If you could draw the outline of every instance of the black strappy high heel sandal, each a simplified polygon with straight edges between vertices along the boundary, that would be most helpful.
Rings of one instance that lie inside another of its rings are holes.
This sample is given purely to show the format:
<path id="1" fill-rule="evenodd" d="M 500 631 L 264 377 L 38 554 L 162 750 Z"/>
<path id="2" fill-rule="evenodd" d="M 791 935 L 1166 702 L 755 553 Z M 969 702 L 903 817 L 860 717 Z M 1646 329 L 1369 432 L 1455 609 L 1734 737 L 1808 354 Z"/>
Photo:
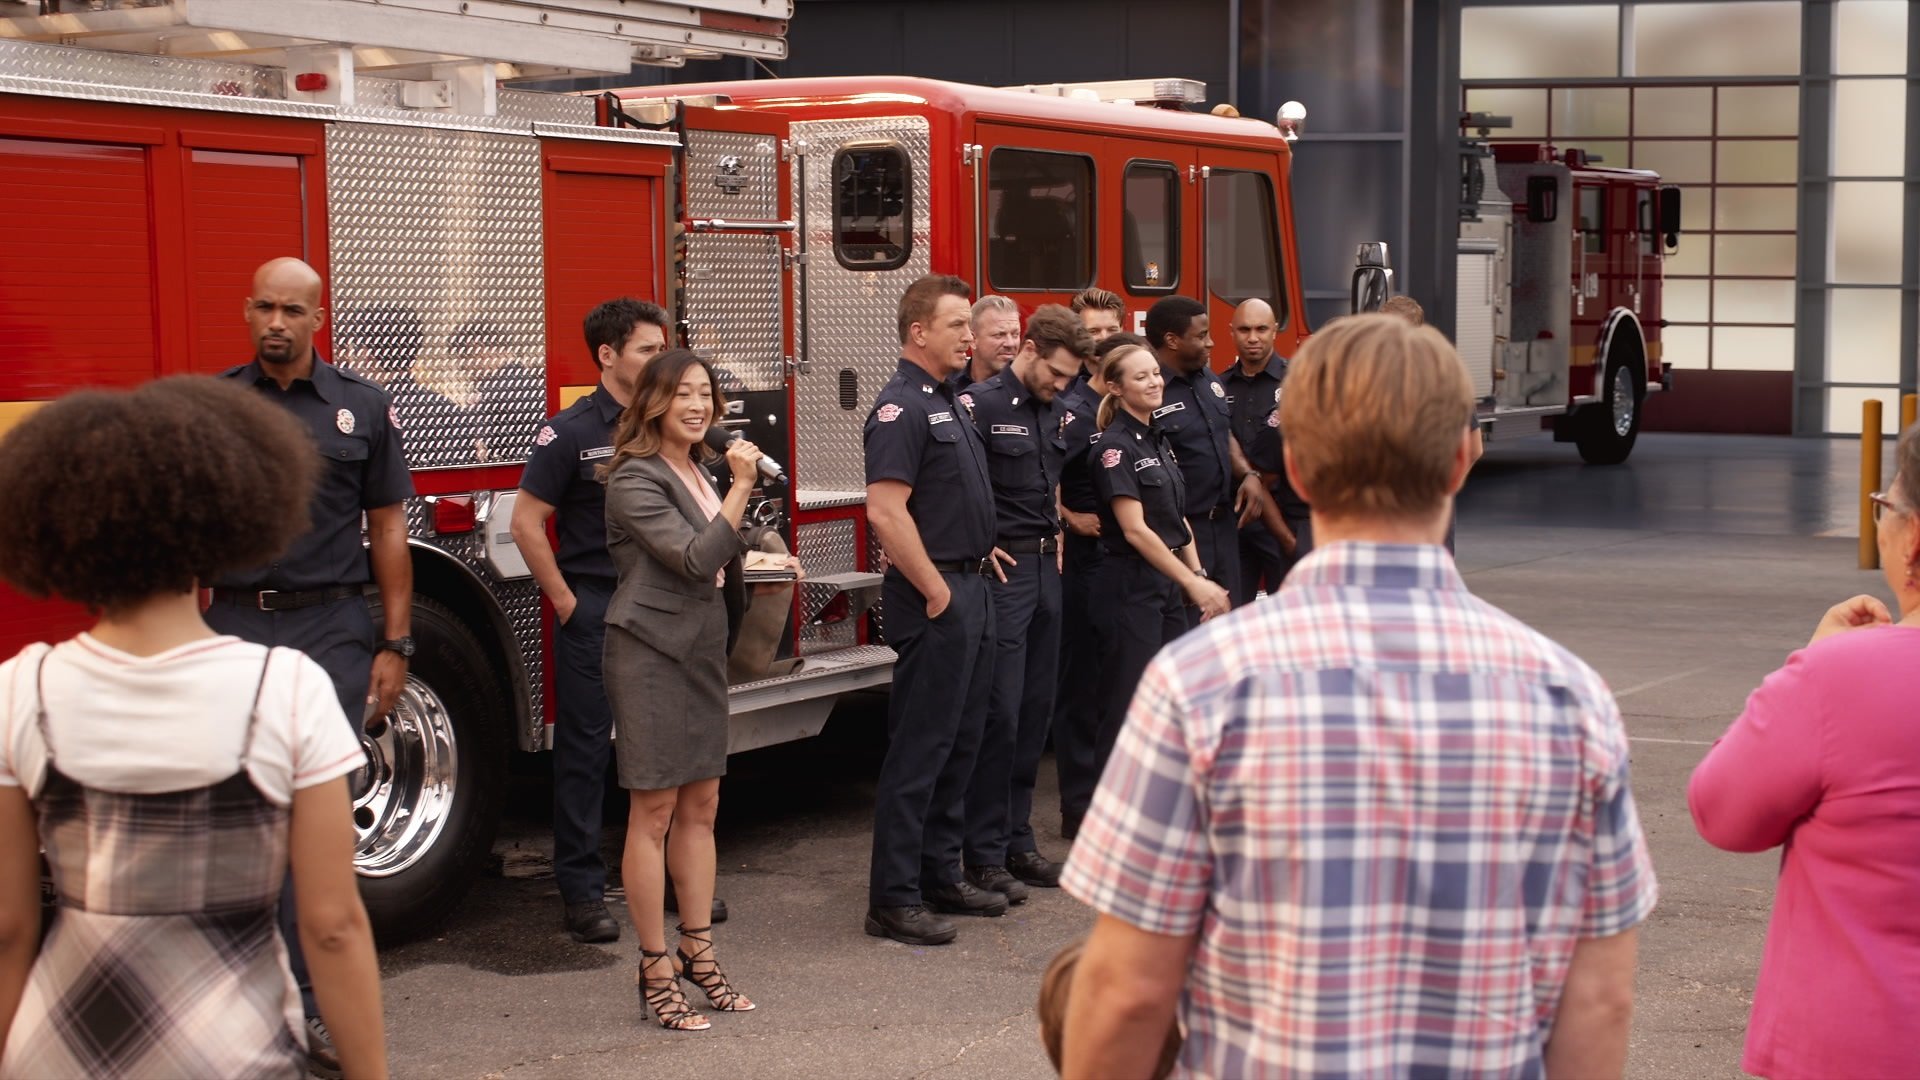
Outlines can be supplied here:
<path id="1" fill-rule="evenodd" d="M 712 950 L 711 927 L 689 928 L 683 926 L 677 928 L 682 937 L 677 953 L 680 976 L 702 991 L 714 1010 L 729 1012 L 751 1011 L 757 1006 L 733 988 L 710 955 Z M 691 955 L 686 951 L 685 945 L 690 937 L 699 946 Z"/>
<path id="2" fill-rule="evenodd" d="M 644 1007 L 650 1009 L 663 1028 L 680 1031 L 698 1031 L 710 1028 L 710 1022 L 696 1012 L 680 991 L 678 985 L 679 974 L 673 971 L 669 953 L 665 951 L 654 952 L 641 948 L 642 960 L 638 970 L 638 989 Z M 647 968 L 659 960 L 669 960 L 669 974 L 662 983 L 648 977 Z"/>

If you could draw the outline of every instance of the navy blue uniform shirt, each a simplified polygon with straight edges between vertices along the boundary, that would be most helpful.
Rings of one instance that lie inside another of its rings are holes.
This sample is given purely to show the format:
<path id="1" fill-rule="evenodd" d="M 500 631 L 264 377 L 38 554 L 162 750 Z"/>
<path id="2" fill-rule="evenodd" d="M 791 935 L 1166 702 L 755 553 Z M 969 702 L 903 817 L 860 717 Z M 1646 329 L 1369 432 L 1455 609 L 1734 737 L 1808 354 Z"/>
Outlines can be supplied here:
<path id="1" fill-rule="evenodd" d="M 538 430 L 519 487 L 556 508 L 557 564 L 564 574 L 615 577 L 616 572 L 607 548 L 605 525 L 605 484 L 594 475 L 598 466 L 613 456 L 613 434 L 622 409 L 603 384 L 551 418 Z"/>
<path id="2" fill-rule="evenodd" d="M 1147 426 L 1122 409 L 1092 446 L 1089 459 L 1101 522 L 1101 542 L 1106 551 L 1121 554 L 1139 554 L 1126 539 L 1111 505 L 1116 497 L 1129 497 L 1140 501 L 1146 525 L 1173 551 L 1190 542 L 1183 507 L 1186 503 L 1186 488 L 1176 450 L 1158 424 Z"/>
<path id="3" fill-rule="evenodd" d="M 1278 475 L 1283 473 L 1276 411 L 1288 362 L 1285 358 L 1270 354 L 1267 364 L 1259 373 L 1249 375 L 1238 360 L 1224 373 L 1223 378 L 1230 410 L 1231 430 L 1252 468 L 1262 472 Z"/>
<path id="4" fill-rule="evenodd" d="M 957 400 L 950 382 L 933 377 L 903 357 L 893 378 L 880 391 L 863 429 L 866 480 L 869 484 L 889 480 L 907 483 L 912 490 L 906 504 L 930 559 L 943 562 L 985 559 L 995 544 L 995 510 L 983 439 Z"/>
<path id="5" fill-rule="evenodd" d="M 1051 536 L 1059 531 L 1056 495 L 1066 451 L 1063 435 L 1064 407 L 1059 397 L 1045 404 L 1029 392 L 1009 366 L 991 378 L 970 386 L 957 400 L 972 413 L 975 425 L 986 441 L 999 538 L 1017 540 Z"/>
<path id="6" fill-rule="evenodd" d="M 1056 400 L 1062 404 L 1061 434 L 1065 449 L 1065 456 L 1060 473 L 1061 505 L 1077 513 L 1098 513 L 1099 506 L 1089 467 L 1089 448 L 1098 436 L 1097 419 L 1099 400 L 1083 377 Z"/>
<path id="7" fill-rule="evenodd" d="M 294 380 L 284 392 L 257 361 L 227 369 L 220 377 L 245 385 L 290 411 L 308 430 L 323 461 L 309 507 L 310 525 L 273 564 L 225 575 L 214 585 L 241 590 L 303 591 L 340 585 L 360 585 L 371 580 L 370 562 L 362 540 L 362 511 L 394 504 L 414 495 L 413 485 L 404 458 L 398 422 L 387 395 L 377 384 L 325 361 L 316 351 L 311 378 Z"/>
<path id="8" fill-rule="evenodd" d="M 1165 383 L 1163 405 L 1153 413 L 1155 425 L 1165 433 L 1179 459 L 1186 490 L 1185 514 L 1202 516 L 1217 507 L 1231 504 L 1230 414 L 1224 385 L 1209 368 L 1203 367 L 1189 376 L 1163 365 Z"/>

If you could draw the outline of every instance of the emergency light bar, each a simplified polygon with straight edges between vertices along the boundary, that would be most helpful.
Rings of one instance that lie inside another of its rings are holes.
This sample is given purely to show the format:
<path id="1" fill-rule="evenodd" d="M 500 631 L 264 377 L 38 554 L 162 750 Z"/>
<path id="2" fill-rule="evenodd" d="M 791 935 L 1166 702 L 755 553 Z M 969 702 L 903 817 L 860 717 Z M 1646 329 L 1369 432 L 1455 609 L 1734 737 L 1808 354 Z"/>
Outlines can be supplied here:
<path id="1" fill-rule="evenodd" d="M 530 78 L 577 72 L 627 74 L 635 62 L 677 66 L 687 59 L 733 55 L 777 60 L 786 56 L 785 32 L 794 0 L 375 0 L 0 0 L 0 38 L 180 57 L 217 57 L 278 64 L 289 48 L 339 44 L 355 49 L 361 70 L 418 66 L 464 59 L 516 65 L 505 77 Z"/>
<path id="2" fill-rule="evenodd" d="M 1048 96 L 1109 102 L 1173 106 L 1198 105 L 1206 100 L 1206 85 L 1203 81 L 1179 78 L 1159 78 L 1070 83 L 1032 84 L 1003 88 L 1010 90 Z"/>

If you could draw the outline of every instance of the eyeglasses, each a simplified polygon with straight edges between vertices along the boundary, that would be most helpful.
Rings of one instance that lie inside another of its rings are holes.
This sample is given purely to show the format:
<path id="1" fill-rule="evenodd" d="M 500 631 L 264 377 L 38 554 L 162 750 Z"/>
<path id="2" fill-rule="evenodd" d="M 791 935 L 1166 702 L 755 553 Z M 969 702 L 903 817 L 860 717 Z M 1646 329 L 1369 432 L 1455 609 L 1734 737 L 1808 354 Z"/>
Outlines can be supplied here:
<path id="1" fill-rule="evenodd" d="M 1894 502 L 1887 492 L 1869 492 L 1868 497 L 1872 503 L 1872 520 L 1877 526 L 1881 521 L 1884 514 L 1889 511 L 1898 514 L 1911 513 L 1907 509 Z"/>

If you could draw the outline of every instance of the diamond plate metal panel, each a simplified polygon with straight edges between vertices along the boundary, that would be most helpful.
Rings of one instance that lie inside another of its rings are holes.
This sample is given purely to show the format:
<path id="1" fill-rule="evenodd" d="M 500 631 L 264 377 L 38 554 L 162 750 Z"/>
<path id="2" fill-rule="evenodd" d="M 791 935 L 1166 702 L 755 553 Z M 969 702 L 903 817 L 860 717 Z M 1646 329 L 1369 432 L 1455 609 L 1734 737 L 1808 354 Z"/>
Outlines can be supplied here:
<path id="1" fill-rule="evenodd" d="M 885 117 L 793 123 L 792 138 L 806 142 L 805 166 L 793 169 L 796 207 L 805 199 L 807 264 L 805 290 L 796 333 L 806 335 L 810 372 L 796 377 L 796 475 L 804 476 L 809 487 L 863 491 L 865 484 L 862 427 L 874 399 L 896 369 L 899 351 L 896 315 L 899 298 L 912 281 L 930 271 L 930 211 L 927 190 L 931 173 L 928 122 L 922 117 Z M 830 167 L 835 153 L 848 142 L 894 140 L 908 153 L 912 175 L 912 249 L 905 265 L 888 271 L 853 271 L 841 265 L 833 255 L 834 192 Z M 840 407 L 840 372 L 852 371 L 857 390 L 851 410 Z"/>
<path id="2" fill-rule="evenodd" d="M 588 126 L 595 124 L 595 107 L 593 98 L 568 94 L 500 89 L 497 93 L 497 111 L 501 118 L 528 126 L 537 123 L 570 124 Z"/>
<path id="3" fill-rule="evenodd" d="M 771 221 L 778 218 L 779 170 L 777 139 L 772 135 L 692 130 L 687 132 L 686 175 L 686 204 L 689 217 L 753 221 Z"/>
<path id="4" fill-rule="evenodd" d="M 857 525 L 851 518 L 802 524 L 796 527 L 795 545 L 807 578 L 856 571 Z M 811 621 L 836 594 L 831 587 L 804 580 L 801 585 L 801 645 L 803 653 L 856 645 L 857 619 L 815 627 Z"/>
<path id="5" fill-rule="evenodd" d="M 687 244 L 684 318 L 687 324 L 689 345 L 738 377 L 747 391 L 784 388 L 782 274 L 779 240 L 773 236 L 716 234 L 688 236 Z"/>
<path id="6" fill-rule="evenodd" d="M 410 498 L 404 502 L 409 535 L 421 544 L 444 552 L 472 570 L 486 585 L 508 621 L 526 677 L 529 696 L 528 729 L 518 734 L 521 749 L 541 749 L 545 738 L 544 697 L 543 611 L 540 590 L 533 580 L 503 581 L 495 579 L 482 560 L 484 537 L 482 530 L 447 536 L 437 535 L 433 527 L 431 505 L 423 498 Z M 476 626 L 469 628 L 483 640 L 493 635 L 492 627 Z"/>
<path id="7" fill-rule="evenodd" d="M 415 469 L 523 462 L 546 404 L 539 144 L 534 138 L 416 127 L 338 124 L 329 127 L 327 140 L 332 302 L 337 318 L 336 353 L 344 362 L 395 388 L 408 463 Z M 418 324 L 410 356 L 395 327 Z"/>
<path id="8" fill-rule="evenodd" d="M 17 41 L 0 42 L 0 92 L 162 106 L 319 118 L 329 117 L 335 112 L 329 106 L 285 101 L 284 74 L 280 70 L 230 62 L 120 53 Z"/>

